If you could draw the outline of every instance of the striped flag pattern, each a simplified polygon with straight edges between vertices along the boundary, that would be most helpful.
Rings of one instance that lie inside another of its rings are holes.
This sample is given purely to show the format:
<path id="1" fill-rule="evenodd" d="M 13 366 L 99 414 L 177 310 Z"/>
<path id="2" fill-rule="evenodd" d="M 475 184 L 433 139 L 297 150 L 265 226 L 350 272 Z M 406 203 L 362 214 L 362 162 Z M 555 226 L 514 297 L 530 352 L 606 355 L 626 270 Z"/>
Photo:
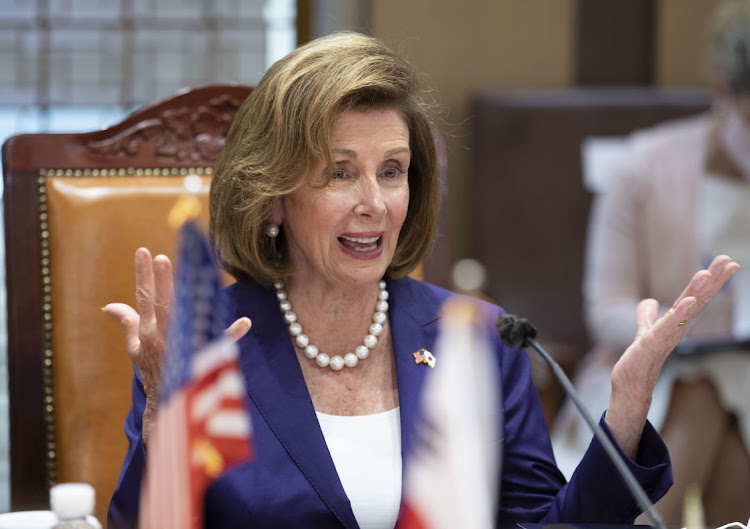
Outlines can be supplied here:
<path id="1" fill-rule="evenodd" d="M 221 287 L 220 279 L 204 237 L 194 224 L 186 223 L 181 230 L 175 293 L 175 308 L 166 347 L 159 406 L 148 448 L 148 462 L 142 488 L 139 529 L 199 529 L 203 527 L 203 495 L 209 484 L 226 468 L 249 458 L 252 451 L 250 422 L 246 406 L 246 393 L 238 363 L 238 347 L 222 334 L 229 321 L 229 310 L 220 298 Z"/>
<path id="2" fill-rule="evenodd" d="M 500 470 L 503 431 L 500 380 L 497 357 L 492 351 L 487 338 L 489 315 L 485 307 L 467 298 L 453 298 L 443 306 L 440 333 L 436 346 L 434 371 L 425 382 L 422 398 L 417 440 L 407 456 L 401 510 L 396 529 L 489 529 L 494 527 Z"/>

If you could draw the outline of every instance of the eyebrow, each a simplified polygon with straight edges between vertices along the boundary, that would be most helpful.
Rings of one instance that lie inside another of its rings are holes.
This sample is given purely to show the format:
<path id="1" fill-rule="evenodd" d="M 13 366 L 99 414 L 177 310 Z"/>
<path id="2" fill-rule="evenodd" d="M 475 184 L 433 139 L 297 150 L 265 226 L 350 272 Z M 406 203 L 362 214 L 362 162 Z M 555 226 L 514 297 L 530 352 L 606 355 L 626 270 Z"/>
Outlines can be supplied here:
<path id="1" fill-rule="evenodd" d="M 393 156 L 397 154 L 406 153 L 411 153 L 410 148 L 406 147 L 398 147 L 385 152 L 385 157 L 389 157 Z M 351 150 L 347 149 L 334 149 L 334 153 L 343 155 L 349 158 L 356 159 L 357 155 L 356 151 Z"/>

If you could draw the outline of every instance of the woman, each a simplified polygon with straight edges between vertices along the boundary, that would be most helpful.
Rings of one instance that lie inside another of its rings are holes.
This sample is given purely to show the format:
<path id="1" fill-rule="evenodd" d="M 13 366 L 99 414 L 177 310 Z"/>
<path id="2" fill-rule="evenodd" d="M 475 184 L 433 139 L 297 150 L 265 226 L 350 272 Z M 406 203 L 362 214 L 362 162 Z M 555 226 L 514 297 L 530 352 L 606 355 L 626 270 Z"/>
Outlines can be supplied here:
<path id="1" fill-rule="evenodd" d="M 410 452 L 421 387 L 428 370 L 414 363 L 413 352 L 423 348 L 434 350 L 439 306 L 452 294 L 404 276 L 425 258 L 435 234 L 439 188 L 432 128 L 413 68 L 375 39 L 347 33 L 323 38 L 302 47 L 272 66 L 237 114 L 211 188 L 211 232 L 221 263 L 239 281 L 227 291 L 235 302 L 237 319 L 230 331 L 239 341 L 254 424 L 255 459 L 225 473 L 209 489 L 205 499 L 206 527 L 393 527 L 399 512 L 403 453 Z M 630 521 L 636 514 L 635 506 L 619 480 L 613 479 L 599 445 L 594 443 L 577 476 L 567 485 L 555 466 L 548 435 L 524 354 L 504 349 L 495 330 L 494 341 L 503 384 L 505 419 L 502 489 L 498 512 L 503 522 L 526 520 Z M 738 266 L 724 256 L 693 279 L 671 313 L 658 321 L 651 303 L 642 305 L 640 337 L 613 374 L 613 402 L 602 423 L 619 445 L 637 476 L 655 499 L 664 493 L 671 481 L 667 452 L 645 419 L 651 389 L 663 361 L 682 333 L 680 322 L 693 316 Z M 154 406 L 163 321 L 169 311 L 171 280 L 168 259 L 139 250 L 136 259 L 140 310 L 113 304 L 105 309 L 123 322 L 135 367 L 134 404 L 125 426 L 131 445 L 110 508 L 110 527 L 130 527 L 136 517 L 138 489 Z"/>
<path id="2" fill-rule="evenodd" d="M 594 413 L 600 413 L 607 405 L 610 370 L 630 342 L 636 323 L 631 315 L 641 297 L 657 298 L 663 314 L 693 272 L 718 253 L 729 253 L 742 261 L 750 256 L 748 229 L 750 222 L 750 0 L 729 0 L 721 3 L 711 23 L 709 43 L 716 102 L 710 112 L 666 123 L 632 135 L 627 160 L 606 192 L 597 199 L 592 214 L 584 289 L 588 324 L 595 345 L 577 376 L 577 384 Z M 747 518 L 750 492 L 750 363 L 745 350 L 738 354 L 727 348 L 699 358 L 675 358 L 660 381 L 649 418 L 663 435 L 673 460 L 675 485 L 658 506 L 668 524 L 682 524 L 682 506 L 686 488 L 695 483 L 704 491 L 707 524 L 714 525 Z M 688 330 L 691 340 L 725 341 L 750 339 L 750 276 L 746 270 L 739 272 Z M 568 459 L 573 469 L 588 443 L 588 433 L 571 405 L 564 407 L 555 427 L 555 450 L 562 469 Z"/>

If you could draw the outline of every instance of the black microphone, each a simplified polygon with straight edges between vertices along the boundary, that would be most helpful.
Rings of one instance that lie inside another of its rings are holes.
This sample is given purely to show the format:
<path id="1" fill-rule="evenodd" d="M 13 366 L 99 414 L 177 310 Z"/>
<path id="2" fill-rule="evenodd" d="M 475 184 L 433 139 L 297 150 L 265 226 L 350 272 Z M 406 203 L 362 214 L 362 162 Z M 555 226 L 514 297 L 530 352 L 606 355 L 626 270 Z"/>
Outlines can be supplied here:
<path id="1" fill-rule="evenodd" d="M 588 411 L 584 406 L 576 390 L 560 366 L 539 343 L 535 340 L 537 331 L 526 318 L 519 318 L 511 314 L 504 314 L 500 316 L 497 326 L 503 342 L 510 347 L 517 349 L 531 347 L 546 361 L 567 395 L 573 402 L 597 438 L 620 475 L 625 482 L 632 496 L 643 512 L 647 514 L 654 526 L 660 529 L 666 529 L 664 522 L 645 492 L 622 459 L 613 444 Z"/>

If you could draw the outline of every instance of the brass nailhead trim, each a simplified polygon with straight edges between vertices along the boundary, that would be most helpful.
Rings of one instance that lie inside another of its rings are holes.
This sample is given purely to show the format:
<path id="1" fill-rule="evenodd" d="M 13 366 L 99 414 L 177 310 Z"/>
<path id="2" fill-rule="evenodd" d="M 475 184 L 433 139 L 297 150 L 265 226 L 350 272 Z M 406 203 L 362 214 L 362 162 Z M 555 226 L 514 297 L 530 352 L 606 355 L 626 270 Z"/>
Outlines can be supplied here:
<path id="1" fill-rule="evenodd" d="M 40 187 L 46 186 L 46 177 L 106 177 L 129 176 L 185 176 L 189 174 L 205 175 L 209 176 L 213 174 L 213 168 L 209 167 L 195 167 L 193 168 L 126 168 L 108 169 L 104 168 L 94 169 L 40 169 L 37 181 Z M 44 199 L 46 202 L 46 195 Z"/>
<path id="2" fill-rule="evenodd" d="M 41 277 L 44 293 L 44 303 L 42 308 L 44 353 L 43 354 L 43 381 L 45 397 L 44 418 L 45 424 L 47 455 L 46 462 L 47 482 L 50 487 L 57 483 L 57 456 L 55 442 L 55 426 L 54 405 L 52 393 L 53 382 L 52 361 L 52 335 L 50 287 L 51 280 L 49 264 L 49 233 L 47 219 L 47 194 L 46 177 L 50 171 L 42 170 L 38 179 L 39 217 L 39 234 L 42 251 L 41 266 Z"/>

